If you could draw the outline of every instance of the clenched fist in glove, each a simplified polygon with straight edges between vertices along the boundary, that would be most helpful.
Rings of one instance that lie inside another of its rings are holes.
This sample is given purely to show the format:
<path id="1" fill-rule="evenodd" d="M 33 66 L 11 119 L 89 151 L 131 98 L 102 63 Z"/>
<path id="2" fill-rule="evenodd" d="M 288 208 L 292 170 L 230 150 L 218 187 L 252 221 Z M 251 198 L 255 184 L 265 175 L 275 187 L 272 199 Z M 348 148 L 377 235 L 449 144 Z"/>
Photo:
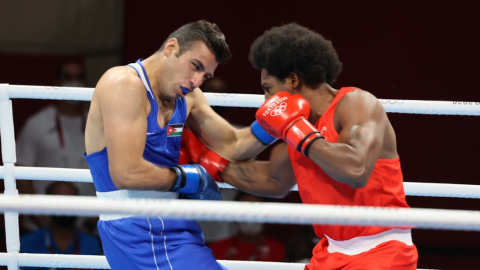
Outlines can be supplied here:
<path id="1" fill-rule="evenodd" d="M 212 178 L 202 166 L 198 164 L 191 165 L 177 165 L 170 168 L 177 173 L 177 177 L 169 191 L 174 192 L 180 193 L 182 199 L 183 198 L 203 200 L 222 200 L 222 197 L 218 187 L 214 180 Z"/>
<path id="2" fill-rule="evenodd" d="M 320 133 L 308 120 L 310 110 L 310 106 L 307 100 L 300 95 L 292 95 L 284 90 L 274 95 L 263 104 L 256 112 L 256 120 L 265 131 L 274 137 L 282 139 L 304 155 L 308 157 L 308 150 L 312 142 L 319 138 L 323 138 Z"/>
<path id="3" fill-rule="evenodd" d="M 190 163 L 194 163 L 199 164 L 204 167 L 214 180 L 218 182 L 223 182 L 221 175 L 224 171 L 226 166 L 229 161 L 220 156 L 206 146 L 189 130 L 184 129 L 182 137 L 182 141 L 181 146 L 185 153 L 190 159 Z"/>

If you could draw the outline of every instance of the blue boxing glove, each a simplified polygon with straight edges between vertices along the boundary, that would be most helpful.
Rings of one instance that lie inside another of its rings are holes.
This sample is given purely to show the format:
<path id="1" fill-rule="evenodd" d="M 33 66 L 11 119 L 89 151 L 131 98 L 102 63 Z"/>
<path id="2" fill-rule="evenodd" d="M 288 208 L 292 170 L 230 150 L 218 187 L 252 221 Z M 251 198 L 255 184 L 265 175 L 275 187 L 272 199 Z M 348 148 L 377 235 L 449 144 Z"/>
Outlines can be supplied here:
<path id="1" fill-rule="evenodd" d="M 197 164 L 191 165 L 179 165 L 171 167 L 177 174 L 178 176 L 172 187 L 169 191 L 174 192 L 180 193 L 185 198 L 203 200 L 223 200 L 219 190 L 218 186 L 210 175 L 201 165 Z"/>
<path id="2" fill-rule="evenodd" d="M 259 124 L 257 121 L 254 121 L 251 125 L 251 130 L 253 134 L 262 144 L 266 145 L 270 145 L 274 143 L 279 138 L 276 138 L 267 133 Z"/>

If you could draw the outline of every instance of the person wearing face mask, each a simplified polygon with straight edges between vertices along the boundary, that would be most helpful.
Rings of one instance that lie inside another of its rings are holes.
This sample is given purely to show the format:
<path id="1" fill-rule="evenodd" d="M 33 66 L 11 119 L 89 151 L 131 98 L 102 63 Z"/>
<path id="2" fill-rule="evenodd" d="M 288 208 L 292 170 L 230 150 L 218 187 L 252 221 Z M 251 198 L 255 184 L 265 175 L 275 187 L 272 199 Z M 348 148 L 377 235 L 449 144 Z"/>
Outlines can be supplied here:
<path id="1" fill-rule="evenodd" d="M 237 225 L 238 230 L 237 234 L 231 237 L 218 241 L 209 244 L 216 259 L 219 260 L 237 260 L 260 261 L 280 262 L 284 260 L 285 252 L 285 245 L 271 237 L 265 235 L 264 230 L 264 224 L 255 222 L 239 222 Z M 237 196 L 236 201 L 245 202 L 265 202 L 265 199 L 248 193 L 240 192 Z"/>
<path id="2" fill-rule="evenodd" d="M 84 142 L 84 132 L 87 111 L 86 102 L 82 101 L 60 100 L 54 104 L 44 108 L 28 119 L 22 128 L 17 139 L 16 149 L 17 157 L 17 165 L 22 166 L 72 168 L 88 169 L 88 165 L 81 155 L 85 149 Z M 86 87 L 85 69 L 82 63 L 74 59 L 69 59 L 60 63 L 57 67 L 54 74 L 55 79 L 54 84 L 59 86 L 59 91 L 68 91 L 70 87 Z M 35 181 L 22 180 L 17 181 L 19 192 L 25 194 L 44 194 L 46 187 L 52 182 L 48 181 Z M 33 231 L 46 225 L 48 219 L 44 216 L 22 216 L 22 232 Z M 81 195 L 95 196 L 95 190 L 92 183 L 75 183 Z M 76 221 L 83 224 L 87 219 L 82 218 Z"/>
<path id="3" fill-rule="evenodd" d="M 48 226 L 39 230 L 28 234 L 21 237 L 20 242 L 20 253 L 27 253 L 56 254 L 101 255 L 100 242 L 94 237 L 89 235 L 78 229 L 75 225 L 76 217 L 72 216 L 52 216 Z M 75 196 L 79 195 L 79 191 L 72 183 L 66 182 L 55 182 L 49 185 L 46 193 L 50 195 L 64 195 Z M 48 268 L 32 267 L 22 267 L 22 270 L 39 270 Z"/>

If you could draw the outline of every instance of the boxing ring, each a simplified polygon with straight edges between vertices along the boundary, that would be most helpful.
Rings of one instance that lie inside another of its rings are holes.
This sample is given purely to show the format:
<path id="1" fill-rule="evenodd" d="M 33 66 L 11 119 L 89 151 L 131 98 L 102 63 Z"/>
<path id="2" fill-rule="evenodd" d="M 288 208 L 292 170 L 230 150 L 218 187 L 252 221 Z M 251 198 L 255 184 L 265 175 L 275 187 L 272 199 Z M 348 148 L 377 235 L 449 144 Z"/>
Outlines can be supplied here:
<path id="1" fill-rule="evenodd" d="M 16 160 L 12 105 L 11 98 L 38 99 L 73 100 L 90 101 L 93 93 L 93 88 L 86 88 L 31 86 L 0 84 L 0 122 L 3 165 L 0 169 L 0 176 L 4 179 L 5 187 L 4 195 L 0 195 L 0 208 L 5 214 L 6 253 L 0 253 L 0 265 L 7 265 L 9 270 L 15 270 L 24 266 L 51 267 L 67 267 L 101 269 L 110 269 L 104 256 L 41 254 L 20 253 L 19 228 L 19 214 L 40 214 L 94 216 L 101 214 L 115 214 L 149 216 L 161 216 L 171 218 L 222 221 L 240 221 L 299 224 L 336 224 L 392 226 L 414 226 L 418 228 L 435 229 L 480 231 L 480 211 L 450 210 L 413 208 L 409 209 L 400 209 L 373 207 L 349 207 L 345 206 L 262 203 L 199 201 L 180 200 L 100 199 L 93 197 L 33 195 L 18 195 L 15 179 L 68 181 L 77 182 L 93 182 L 89 170 L 81 169 L 22 167 L 15 166 Z M 436 114 L 453 115 L 480 115 L 480 106 L 468 106 L 479 102 L 469 102 L 397 100 L 380 100 L 386 111 L 392 113 Z M 404 182 L 405 194 L 411 196 L 451 197 L 480 199 L 480 185 L 445 184 Z M 264 95 L 204 93 L 211 106 L 259 107 L 264 101 Z M 218 261 L 230 270 L 243 269 L 262 269 L 299 270 L 304 268 L 304 264 L 231 261 Z M 220 188 L 234 188 L 226 184 L 220 184 Z"/>

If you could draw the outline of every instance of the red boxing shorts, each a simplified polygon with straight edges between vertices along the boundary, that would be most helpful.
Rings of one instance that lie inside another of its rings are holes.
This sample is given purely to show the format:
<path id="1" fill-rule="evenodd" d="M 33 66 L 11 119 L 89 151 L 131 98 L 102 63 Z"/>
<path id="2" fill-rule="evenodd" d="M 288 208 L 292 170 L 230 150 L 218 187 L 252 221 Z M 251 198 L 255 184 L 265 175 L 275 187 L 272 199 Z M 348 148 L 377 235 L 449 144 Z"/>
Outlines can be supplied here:
<path id="1" fill-rule="evenodd" d="M 364 236 L 344 241 L 333 241 L 326 236 L 318 243 L 313 252 L 313 256 L 309 265 L 305 265 L 305 270 L 318 270 L 316 269 L 329 270 L 339 269 L 346 270 L 417 270 L 418 255 L 416 247 L 411 241 L 410 230 L 393 229 L 373 236 Z M 405 239 L 410 236 L 410 241 Z M 400 240 L 391 240 L 396 238 Z"/>

